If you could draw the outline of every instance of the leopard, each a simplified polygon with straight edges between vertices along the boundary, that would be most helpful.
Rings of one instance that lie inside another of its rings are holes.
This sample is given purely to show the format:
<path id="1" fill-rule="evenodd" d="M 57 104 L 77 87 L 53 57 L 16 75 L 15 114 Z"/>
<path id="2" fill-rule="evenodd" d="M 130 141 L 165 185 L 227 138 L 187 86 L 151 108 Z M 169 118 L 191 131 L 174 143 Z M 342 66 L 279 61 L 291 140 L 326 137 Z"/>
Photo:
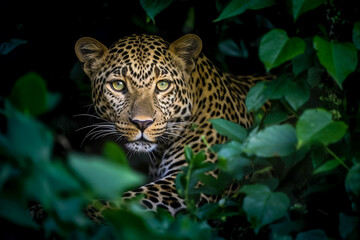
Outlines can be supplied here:
<path id="1" fill-rule="evenodd" d="M 184 147 L 188 146 L 196 153 L 204 150 L 206 157 L 206 161 L 214 163 L 218 160 L 214 151 L 208 151 L 208 146 L 224 143 L 227 139 L 219 134 L 208 120 L 216 118 L 222 118 L 239 124 L 246 128 L 252 126 L 254 119 L 253 115 L 247 111 L 245 100 L 250 88 L 260 81 L 267 81 L 266 76 L 249 75 L 239 76 L 221 71 L 202 51 L 203 43 L 200 37 L 194 34 L 187 34 L 170 43 L 157 35 L 145 34 L 134 34 L 129 36 L 121 38 L 108 48 L 98 40 L 90 37 L 82 37 L 75 43 L 75 53 L 82 66 L 83 70 L 91 81 L 92 99 L 97 116 L 111 124 L 111 131 L 117 136 L 115 140 L 130 152 L 147 153 L 153 156 L 149 164 L 149 171 L 150 179 L 149 183 L 124 193 L 121 199 L 126 200 L 135 198 L 141 195 L 140 203 L 146 210 L 157 211 L 160 207 L 166 210 L 174 216 L 186 208 L 185 200 L 178 193 L 175 182 L 176 177 L 188 163 L 185 158 Z M 96 221 L 102 218 L 102 212 L 106 209 L 112 208 L 111 201 L 101 200 L 96 208 L 90 205 L 86 211 L 87 216 Z M 200 195 L 206 202 L 210 201 L 204 193 Z M 216 177 L 216 171 L 210 173 Z"/>

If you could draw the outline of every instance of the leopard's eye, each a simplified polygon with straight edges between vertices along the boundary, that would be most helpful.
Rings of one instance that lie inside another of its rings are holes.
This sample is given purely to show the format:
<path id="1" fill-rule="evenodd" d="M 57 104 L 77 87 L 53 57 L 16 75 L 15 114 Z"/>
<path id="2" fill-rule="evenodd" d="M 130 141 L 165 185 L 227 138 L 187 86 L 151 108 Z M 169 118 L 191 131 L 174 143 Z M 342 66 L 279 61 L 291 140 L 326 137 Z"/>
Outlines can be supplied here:
<path id="1" fill-rule="evenodd" d="M 125 88 L 125 84 L 124 82 L 119 80 L 115 80 L 115 81 L 110 82 L 110 85 L 113 90 L 119 92 L 123 91 Z"/>
<path id="2" fill-rule="evenodd" d="M 170 85 L 170 82 L 165 80 L 160 80 L 162 81 L 157 82 L 157 86 L 156 84 L 157 90 L 162 91 L 167 91 L 165 90 L 169 89 Z"/>

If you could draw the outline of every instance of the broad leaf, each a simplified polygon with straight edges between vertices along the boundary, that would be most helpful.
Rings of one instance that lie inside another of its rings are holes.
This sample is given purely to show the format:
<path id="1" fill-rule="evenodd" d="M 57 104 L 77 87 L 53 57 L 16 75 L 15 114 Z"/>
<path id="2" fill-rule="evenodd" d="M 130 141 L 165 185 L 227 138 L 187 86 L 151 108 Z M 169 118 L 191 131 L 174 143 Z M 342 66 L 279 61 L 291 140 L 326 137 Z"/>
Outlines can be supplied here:
<path id="1" fill-rule="evenodd" d="M 241 142 L 242 142 L 246 139 L 247 135 L 247 131 L 243 127 L 236 123 L 223 119 L 211 119 L 209 120 L 212 124 L 212 125 L 218 133 L 229 138 L 229 139 L 234 140 Z"/>
<path id="2" fill-rule="evenodd" d="M 316 8 L 326 2 L 324 1 L 326 0 L 292 0 L 292 14 L 295 22 L 297 20 L 299 16 L 308 11 Z"/>
<path id="3" fill-rule="evenodd" d="M 237 45 L 233 39 L 227 39 L 225 40 L 220 42 L 218 46 L 221 53 L 227 56 L 236 57 L 247 58 L 248 56 L 248 52 L 243 41 L 240 42 L 240 47 Z"/>
<path id="4" fill-rule="evenodd" d="M 314 229 L 316 230 L 311 230 L 304 232 L 299 233 L 296 237 L 296 240 L 327 240 L 329 239 L 326 234 L 322 229 Z"/>
<path id="5" fill-rule="evenodd" d="M 17 199 L 12 196 L 8 196 L 1 194 L 0 195 L 0 217 L 21 226 L 30 227 L 35 229 L 39 229 L 39 225 L 35 223 L 27 212 L 27 205 L 26 201 L 23 201 L 26 199 Z"/>
<path id="6" fill-rule="evenodd" d="M 340 162 L 338 160 L 334 159 L 329 161 L 328 161 L 323 164 L 313 171 L 313 174 L 317 174 L 326 172 L 330 171 L 334 169 L 340 165 Z"/>
<path id="7" fill-rule="evenodd" d="M 216 22 L 236 16 L 241 14 L 247 10 L 248 9 L 255 10 L 265 8 L 273 5 L 275 1 L 273 0 L 232 0 L 221 13 L 219 17 L 213 21 Z"/>
<path id="8" fill-rule="evenodd" d="M 248 113 L 249 112 L 255 111 L 262 107 L 267 100 L 267 98 L 264 94 L 264 92 L 266 89 L 266 83 L 264 82 L 260 82 L 258 83 L 250 89 L 247 95 L 245 102 L 247 109 Z"/>
<path id="9" fill-rule="evenodd" d="M 355 22 L 353 30 L 353 33 L 352 38 L 353 42 L 358 50 L 360 50 L 360 22 Z"/>
<path id="10" fill-rule="evenodd" d="M 273 29 L 262 37 L 260 44 L 259 51 L 259 55 L 260 59 L 264 64 L 267 71 L 270 71 L 271 69 L 276 67 L 287 61 L 292 59 L 298 55 L 304 53 L 306 46 L 304 40 L 296 37 L 294 38 L 289 38 L 284 30 L 278 29 Z"/>
<path id="11" fill-rule="evenodd" d="M 308 101 L 310 97 L 310 89 L 306 80 L 307 79 L 299 79 L 301 80 L 291 81 L 289 82 L 287 87 L 287 91 L 285 93 L 285 98 L 286 100 L 293 109 L 296 110 Z"/>
<path id="12" fill-rule="evenodd" d="M 5 107 L 5 112 L 7 119 L 7 131 L 6 138 L 2 139 L 7 146 L 7 150 L 14 156 L 21 157 L 26 157 L 32 159 L 34 162 L 49 161 L 51 156 L 53 144 L 53 137 L 49 130 L 45 128 L 42 124 L 34 120 L 34 119 L 19 112 L 8 102 L 6 102 Z"/>
<path id="13" fill-rule="evenodd" d="M 348 216 L 341 212 L 340 211 L 339 218 L 339 232 L 343 240 L 344 239 L 359 239 L 360 235 L 358 230 L 360 226 L 360 217 L 358 216 Z"/>
<path id="14" fill-rule="evenodd" d="M 332 121 L 332 114 L 323 109 L 308 109 L 301 115 L 299 120 L 296 125 L 296 134 L 299 140 L 298 145 L 299 147 L 306 144 L 318 144 L 327 145 L 335 142 L 341 139 L 345 134 L 347 129 L 347 125 L 341 121 Z"/>
<path id="15" fill-rule="evenodd" d="M 229 142 L 224 144 L 218 145 L 222 147 L 218 150 L 217 154 L 219 158 L 218 165 L 219 167 L 229 173 L 238 180 L 240 180 L 245 176 L 250 173 L 251 169 L 251 161 L 243 156 L 242 155 L 242 151 L 243 145 L 235 141 L 231 141 Z"/>
<path id="16" fill-rule="evenodd" d="M 20 45 L 28 43 L 26 42 L 28 41 L 21 39 L 17 39 L 13 38 L 15 39 L 10 39 L 10 41 L 8 42 L 4 42 L 0 44 L 0 55 L 5 55 L 12 51 L 13 50 Z"/>
<path id="17" fill-rule="evenodd" d="M 329 42 L 315 35 L 314 40 L 314 47 L 317 51 L 317 56 L 321 64 L 325 67 L 327 71 L 334 79 L 341 89 L 342 87 L 342 83 L 346 78 L 350 74 L 355 71 L 357 64 L 358 60 L 357 55 L 357 51 L 353 43 L 346 42 L 344 43 L 339 43 Z"/>
<path id="18" fill-rule="evenodd" d="M 126 155 L 121 147 L 117 144 L 109 141 L 105 143 L 103 149 L 103 156 L 110 160 L 123 166 L 129 166 L 129 164 L 126 158 Z"/>
<path id="19" fill-rule="evenodd" d="M 243 201 L 243 208 L 246 213 L 248 221 L 253 225 L 256 234 L 258 233 L 261 227 L 266 225 L 274 221 L 283 217 L 286 213 L 290 205 L 290 201 L 287 195 L 281 192 L 272 192 L 267 186 L 263 185 L 256 184 L 254 185 L 246 185 L 241 188 L 240 191 L 246 194 Z"/>
<path id="20" fill-rule="evenodd" d="M 168 7 L 173 1 L 174 0 L 140 0 L 140 3 L 142 7 L 150 18 L 151 18 L 154 23 L 155 21 L 155 16 Z"/>
<path id="21" fill-rule="evenodd" d="M 345 182 L 345 187 L 350 199 L 353 203 L 352 207 L 354 211 L 358 211 L 360 204 L 360 163 L 357 163 L 351 168 L 346 177 Z"/>
<path id="22" fill-rule="evenodd" d="M 282 111 L 274 111 L 276 112 L 271 112 L 267 114 L 264 120 L 264 124 L 267 125 L 279 124 L 280 123 L 286 120 L 288 117 L 287 113 L 286 113 Z"/>
<path id="23" fill-rule="evenodd" d="M 31 114 L 31 115 L 36 116 L 46 112 L 47 108 L 47 89 L 45 80 L 41 76 L 33 72 L 31 72 L 19 78 L 16 82 L 12 90 L 10 95 L 10 99 L 13 105 L 17 107 L 20 111 Z"/>
<path id="24" fill-rule="evenodd" d="M 71 167 L 95 192 L 99 197 L 107 199 L 114 199 L 126 190 L 128 190 L 141 184 L 144 179 L 139 175 L 129 169 L 117 164 L 112 163 L 98 157 L 81 155 L 73 153 L 69 157 L 70 162 L 69 163 Z"/>
<path id="25" fill-rule="evenodd" d="M 291 154 L 295 151 L 297 142 L 295 130 L 291 125 L 285 124 L 283 125 L 276 125 L 270 126 L 248 137 L 248 139 L 245 145 L 244 151 L 250 154 L 254 154 L 257 156 L 263 157 L 286 156 Z"/>

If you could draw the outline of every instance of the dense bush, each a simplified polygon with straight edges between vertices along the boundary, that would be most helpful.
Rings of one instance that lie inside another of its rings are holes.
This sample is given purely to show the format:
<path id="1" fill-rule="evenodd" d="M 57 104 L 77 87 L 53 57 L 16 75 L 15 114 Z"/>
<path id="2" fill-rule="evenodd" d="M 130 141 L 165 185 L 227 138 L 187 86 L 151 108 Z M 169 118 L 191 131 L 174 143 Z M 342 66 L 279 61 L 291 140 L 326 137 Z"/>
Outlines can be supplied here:
<path id="1" fill-rule="evenodd" d="M 2 91 L 2 124 L 0 138 L 0 195 L 1 239 L 21 239 L 30 235 L 40 238 L 93 239 L 294 239 L 359 239 L 360 167 L 359 153 L 360 139 L 360 115 L 358 91 L 360 38 L 359 4 L 353 5 L 345 1 L 307 0 L 276 1 L 272 0 L 188 1 L 142 1 L 133 5 L 134 13 L 123 25 L 129 24 L 138 30 L 160 34 L 164 31 L 176 32 L 178 38 L 181 32 L 197 32 L 203 39 L 206 53 L 222 68 L 237 74 L 266 71 L 277 76 L 273 81 L 259 83 L 250 90 L 246 102 L 248 109 L 254 114 L 256 121 L 252 129 L 245 129 L 238 125 L 221 119 L 210 120 L 217 131 L 230 139 L 226 144 L 208 147 L 207 151 L 217 152 L 218 164 L 204 163 L 204 152 L 194 153 L 189 147 L 183 150 L 189 165 L 176 180 L 178 191 L 186 200 L 189 209 L 174 218 L 162 210 L 157 213 L 145 212 L 134 201 L 128 207 L 106 212 L 107 225 L 94 225 L 82 213 L 84 206 L 93 199 L 117 199 L 125 190 L 144 183 L 145 178 L 131 169 L 121 148 L 108 140 L 96 155 L 88 153 L 88 147 L 80 148 L 81 141 L 72 140 L 75 127 L 84 123 L 75 122 L 66 115 L 78 113 L 83 110 L 68 110 L 75 101 L 89 101 L 89 87 L 77 64 L 71 70 L 72 83 L 62 85 L 52 79 L 60 65 L 55 59 L 50 74 L 42 68 L 25 68 L 8 79 L 17 79 L 10 91 Z M 17 54 L 21 55 L 22 47 L 33 43 L 34 39 L 21 39 L 8 33 L 0 48 L 2 63 L 5 73 L 14 72 Z M 198 208 L 195 204 L 201 192 L 218 195 L 228 183 L 241 183 L 242 188 L 235 194 Z M 30 218 L 26 209 L 34 203 L 41 203 L 47 213 L 41 227 Z M 182 16 L 167 29 L 163 26 L 173 15 Z M 219 168 L 219 176 L 216 180 L 204 173 Z M 271 100 L 271 110 L 265 113 L 261 107 Z M 101 8 L 109 10 L 115 3 L 108 0 Z M 100 31 L 115 31 L 114 28 L 94 26 Z M 101 13 L 114 21 L 114 12 Z M 205 184 L 199 188 L 193 188 L 200 179 Z M 35 59 L 46 66 L 49 59 Z M 63 60 L 61 51 L 55 57 Z M 47 80 L 34 71 L 41 72 Z M 89 4 L 85 11 L 93 9 Z M 43 48 L 34 51 L 50 51 Z M 96 34 L 108 40 L 103 34 Z M 24 71 L 31 72 L 19 76 Z M 132 29 L 125 27 L 124 32 Z"/>

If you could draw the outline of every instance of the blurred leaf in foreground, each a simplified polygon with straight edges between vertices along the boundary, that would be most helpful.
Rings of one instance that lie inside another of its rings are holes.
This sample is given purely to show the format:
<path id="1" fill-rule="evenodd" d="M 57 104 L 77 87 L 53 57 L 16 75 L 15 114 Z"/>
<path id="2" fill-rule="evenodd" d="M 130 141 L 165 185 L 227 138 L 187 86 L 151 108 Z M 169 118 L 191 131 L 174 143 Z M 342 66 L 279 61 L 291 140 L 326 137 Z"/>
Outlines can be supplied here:
<path id="1" fill-rule="evenodd" d="M 96 156 L 89 156 L 72 153 L 69 157 L 69 163 L 71 167 L 90 187 L 94 190 L 96 195 L 101 198 L 112 200 L 118 198 L 125 191 L 138 186 L 144 181 L 144 178 L 130 169 L 106 160 Z"/>

